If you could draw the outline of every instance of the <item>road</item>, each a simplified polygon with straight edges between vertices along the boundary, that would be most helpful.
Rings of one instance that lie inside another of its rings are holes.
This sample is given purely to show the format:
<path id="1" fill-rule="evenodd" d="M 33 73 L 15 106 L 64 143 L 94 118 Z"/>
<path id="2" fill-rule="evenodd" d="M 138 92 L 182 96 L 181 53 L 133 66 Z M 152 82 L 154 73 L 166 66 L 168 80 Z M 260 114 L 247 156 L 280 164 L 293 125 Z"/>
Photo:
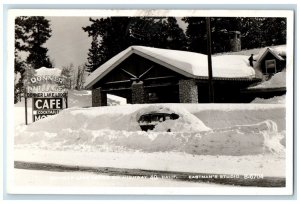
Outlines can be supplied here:
<path id="1" fill-rule="evenodd" d="M 159 177 L 148 178 L 141 176 L 112 176 L 104 174 L 91 172 L 60 172 L 41 170 L 14 169 L 15 185 L 21 187 L 21 186 L 40 187 L 219 187 L 224 185 L 208 183 L 200 182 L 193 182 L 183 181 L 166 178 L 157 178 Z"/>
<path id="2" fill-rule="evenodd" d="M 285 178 L 277 177 L 263 177 L 257 176 L 250 177 L 243 175 L 220 174 L 196 173 L 189 172 L 163 171 L 138 169 L 103 167 L 71 166 L 73 165 L 62 165 L 50 163 L 42 163 L 30 162 L 14 161 L 15 170 L 20 169 L 30 171 L 38 171 L 43 173 L 48 172 L 44 179 L 50 179 L 51 183 L 54 180 L 66 180 L 66 183 L 73 183 L 74 180 L 81 180 L 81 176 L 87 174 L 90 176 L 83 176 L 83 183 L 86 179 L 88 183 L 95 180 L 98 185 L 102 185 L 102 183 L 112 183 L 108 185 L 116 186 L 129 186 L 133 185 L 142 186 L 174 186 L 209 185 L 213 183 L 220 186 L 228 185 L 235 186 L 244 186 L 267 187 L 285 187 Z M 19 176 L 20 180 L 27 179 L 26 176 Z M 43 176 L 41 179 L 37 178 L 32 181 L 28 180 L 32 183 L 36 180 L 43 180 Z M 57 178 L 52 176 L 50 175 L 57 175 Z M 31 173 L 33 176 L 39 175 Z M 125 183 L 124 179 L 129 181 Z"/>

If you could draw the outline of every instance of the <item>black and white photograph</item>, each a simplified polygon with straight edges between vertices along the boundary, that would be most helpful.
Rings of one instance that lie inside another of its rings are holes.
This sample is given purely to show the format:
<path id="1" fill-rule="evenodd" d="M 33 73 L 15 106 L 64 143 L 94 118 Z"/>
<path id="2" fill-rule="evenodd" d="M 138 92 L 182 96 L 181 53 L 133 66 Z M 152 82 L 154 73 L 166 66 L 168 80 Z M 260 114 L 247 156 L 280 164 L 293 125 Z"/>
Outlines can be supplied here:
<path id="1" fill-rule="evenodd" d="M 114 194 L 169 195 L 291 195 L 293 190 L 293 59 L 293 12 L 265 10 L 254 11 L 240 10 L 83 10 L 20 10 L 9 10 L 8 28 L 8 51 L 11 80 L 10 93 L 12 97 L 8 138 L 8 192 L 14 194 Z"/>

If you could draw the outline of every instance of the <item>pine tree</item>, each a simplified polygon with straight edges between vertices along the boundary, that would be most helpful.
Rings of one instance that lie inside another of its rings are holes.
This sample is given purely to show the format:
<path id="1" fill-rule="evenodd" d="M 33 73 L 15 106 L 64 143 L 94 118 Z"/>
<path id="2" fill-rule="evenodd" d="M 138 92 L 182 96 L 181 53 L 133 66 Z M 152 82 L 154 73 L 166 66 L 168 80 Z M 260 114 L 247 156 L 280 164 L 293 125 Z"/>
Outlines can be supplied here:
<path id="1" fill-rule="evenodd" d="M 43 67 L 51 68 L 52 64 L 47 54 L 48 50 L 47 48 L 43 47 L 43 45 L 51 36 L 52 29 L 51 31 L 49 20 L 48 21 L 45 17 L 39 16 L 33 16 L 27 18 L 24 23 L 25 34 L 26 38 L 25 41 L 28 45 L 27 46 L 27 50 L 29 53 L 29 57 L 28 55 L 27 61 L 30 65 L 36 69 L 45 66 Z"/>
<path id="2" fill-rule="evenodd" d="M 25 64 L 20 57 L 16 54 L 15 53 L 14 68 L 15 68 L 14 72 L 17 76 L 19 73 L 20 77 L 15 83 L 14 90 L 14 103 L 16 103 L 21 100 L 21 96 L 23 92 L 23 88 L 24 86 L 23 82 L 25 70 Z"/>
<path id="3" fill-rule="evenodd" d="M 15 61 L 14 70 L 15 74 L 20 73 L 21 77 L 15 85 L 15 103 L 19 101 L 24 88 L 25 73 L 32 73 L 32 71 L 26 69 L 39 68 L 43 66 L 48 67 L 52 67 L 52 63 L 51 63 L 47 54 L 48 49 L 42 46 L 49 38 L 51 35 L 51 31 L 49 21 L 43 17 L 36 17 L 20 16 L 15 18 L 15 56 L 14 63 Z M 26 58 L 20 53 L 27 53 L 28 57 Z"/>
<path id="4" fill-rule="evenodd" d="M 264 41 L 267 46 L 275 45 L 286 44 L 286 18 L 265 18 L 265 19 L 262 23 L 261 27 L 263 28 L 262 31 L 262 33 L 264 37 Z"/>
<path id="5" fill-rule="evenodd" d="M 94 71 L 98 67 L 112 57 L 126 48 L 132 44 L 129 38 L 128 27 L 130 24 L 130 17 L 115 17 L 113 18 L 107 18 L 95 19 L 89 18 L 92 23 L 90 26 L 83 27 L 83 30 L 88 33 L 88 36 L 93 38 L 89 51 L 88 56 L 88 61 L 86 64 L 90 72 Z"/>
<path id="6" fill-rule="evenodd" d="M 213 17 L 211 18 L 212 40 L 212 52 L 215 53 L 225 52 L 229 51 L 230 47 L 229 46 L 229 32 L 232 31 L 240 31 L 240 21 L 238 18 L 230 17 Z"/>
<path id="7" fill-rule="evenodd" d="M 286 18 L 267 18 L 257 17 L 253 18 L 247 17 L 211 17 L 212 41 L 212 46 L 213 53 L 228 51 L 227 44 L 228 46 L 228 31 L 240 31 L 242 36 L 242 49 L 249 49 L 282 44 L 286 43 Z M 182 19 L 188 24 L 187 28 L 186 33 L 188 40 L 188 50 L 201 53 L 206 53 L 206 27 L 205 18 L 201 17 L 187 17 Z"/>
<path id="8" fill-rule="evenodd" d="M 85 64 L 87 68 L 86 72 L 87 71 L 89 73 L 94 71 L 96 69 L 101 65 L 100 63 L 101 53 L 99 47 L 98 36 L 96 35 L 92 37 L 94 38 L 93 39 L 91 44 L 91 48 L 89 50 L 87 61 L 89 61 Z"/>
<path id="9" fill-rule="evenodd" d="M 176 18 L 172 17 L 168 17 L 167 20 L 165 29 L 167 34 L 166 38 L 167 42 L 167 46 L 164 48 L 170 49 L 183 50 L 187 50 L 187 42 L 186 37 L 182 28 L 180 28 L 177 22 Z"/>
<path id="10" fill-rule="evenodd" d="M 247 18 L 240 18 L 241 24 L 241 31 L 240 29 L 242 36 L 242 49 L 247 49 L 258 48 L 263 47 L 268 45 L 264 42 L 264 38 L 267 37 L 263 35 L 263 30 L 265 29 L 262 25 L 265 18 L 259 18 L 261 17 L 253 18 L 245 17 Z"/>
<path id="11" fill-rule="evenodd" d="M 206 31 L 206 22 L 204 17 L 186 17 L 182 19 L 182 20 L 188 24 L 187 31 L 186 29 L 186 34 L 188 42 L 188 50 L 194 52 L 203 53 L 207 53 L 207 45 L 206 38 L 207 40 Z"/>
<path id="12" fill-rule="evenodd" d="M 15 45 L 14 56 L 15 54 L 14 63 L 14 72 L 17 76 L 19 73 L 21 77 L 16 82 L 14 88 L 14 103 L 16 103 L 21 100 L 21 95 L 23 94 L 23 90 L 24 84 L 23 82 L 25 74 L 26 66 L 26 60 L 21 58 L 20 53 L 23 52 L 27 51 L 27 46 L 25 42 L 26 38 L 25 34 L 24 36 L 25 31 L 24 24 L 28 17 L 26 17 L 20 16 L 22 17 L 17 17 L 15 20 Z"/>
<path id="13" fill-rule="evenodd" d="M 140 45 L 161 48 L 165 48 L 185 50 L 186 48 L 186 39 L 183 30 L 178 25 L 175 18 L 157 17 L 110 17 L 106 18 L 96 19 L 89 18 L 92 23 L 90 26 L 83 27 L 83 30 L 88 33 L 89 37 L 93 38 L 91 49 L 89 49 L 87 66 L 92 71 L 120 52 L 132 45 Z"/>

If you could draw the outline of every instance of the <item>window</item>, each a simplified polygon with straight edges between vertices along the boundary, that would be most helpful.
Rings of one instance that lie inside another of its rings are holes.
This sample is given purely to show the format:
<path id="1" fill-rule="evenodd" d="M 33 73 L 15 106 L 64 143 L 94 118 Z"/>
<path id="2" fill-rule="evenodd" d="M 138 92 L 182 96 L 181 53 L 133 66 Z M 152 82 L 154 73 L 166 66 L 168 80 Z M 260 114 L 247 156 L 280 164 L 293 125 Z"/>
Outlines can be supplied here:
<path id="1" fill-rule="evenodd" d="M 266 60 L 265 63 L 265 70 L 266 74 L 273 74 L 277 72 L 276 67 L 276 60 L 274 59 L 270 60 Z"/>
<path id="2" fill-rule="evenodd" d="M 151 93 L 148 93 L 148 98 L 149 102 L 154 102 L 158 100 L 158 98 L 157 93 L 153 92 L 149 92 Z"/>

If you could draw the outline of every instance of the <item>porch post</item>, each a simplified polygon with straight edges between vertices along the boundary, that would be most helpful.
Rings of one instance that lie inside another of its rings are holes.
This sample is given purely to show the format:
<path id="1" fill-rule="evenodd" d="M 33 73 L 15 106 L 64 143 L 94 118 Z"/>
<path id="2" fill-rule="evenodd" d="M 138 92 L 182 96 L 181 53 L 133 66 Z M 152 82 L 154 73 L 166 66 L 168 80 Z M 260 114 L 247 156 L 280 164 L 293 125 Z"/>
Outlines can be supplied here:
<path id="1" fill-rule="evenodd" d="M 142 104 L 146 101 L 145 100 L 144 86 L 142 81 L 138 82 L 133 82 L 132 87 L 131 85 L 132 95 L 132 104 Z"/>
<path id="2" fill-rule="evenodd" d="M 92 90 L 92 107 L 103 106 L 107 106 L 107 94 L 104 92 L 103 92 L 101 87 L 97 88 Z"/>
<path id="3" fill-rule="evenodd" d="M 198 87 L 194 79 L 189 79 L 185 80 L 180 80 L 179 83 L 179 95 L 180 103 L 198 103 Z"/>

